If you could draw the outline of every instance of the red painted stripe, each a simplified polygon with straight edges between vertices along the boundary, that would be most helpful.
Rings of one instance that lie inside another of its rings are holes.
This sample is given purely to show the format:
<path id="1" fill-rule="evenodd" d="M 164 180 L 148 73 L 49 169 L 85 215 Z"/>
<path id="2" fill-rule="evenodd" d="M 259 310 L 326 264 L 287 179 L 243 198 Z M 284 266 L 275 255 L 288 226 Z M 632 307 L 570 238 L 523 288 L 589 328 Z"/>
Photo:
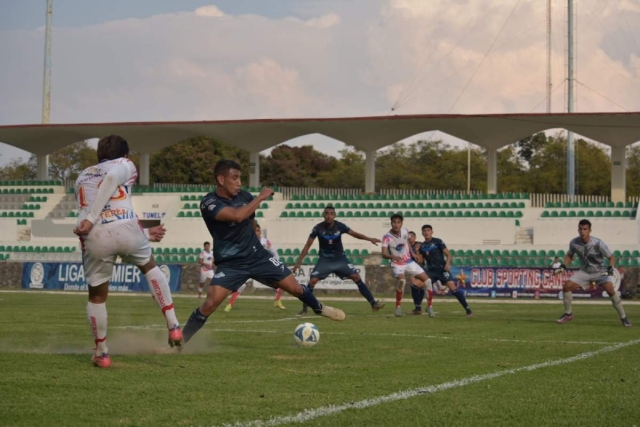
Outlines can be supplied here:
<path id="1" fill-rule="evenodd" d="M 97 344 L 101 342 L 104 342 L 106 340 L 107 336 L 105 335 L 106 336 L 100 339 L 95 339 L 95 343 Z"/>
<path id="2" fill-rule="evenodd" d="M 172 309 L 174 308 L 174 304 L 173 303 L 167 306 L 164 306 L 162 309 L 163 314 L 167 311 Z"/>

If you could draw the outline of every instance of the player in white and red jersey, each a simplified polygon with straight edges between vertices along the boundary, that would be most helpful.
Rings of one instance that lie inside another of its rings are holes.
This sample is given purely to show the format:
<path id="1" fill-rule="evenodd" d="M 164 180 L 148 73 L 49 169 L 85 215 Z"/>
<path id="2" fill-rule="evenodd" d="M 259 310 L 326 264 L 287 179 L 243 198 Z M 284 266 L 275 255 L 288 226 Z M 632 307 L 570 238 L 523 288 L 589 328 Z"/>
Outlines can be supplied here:
<path id="1" fill-rule="evenodd" d="M 256 223 L 255 226 L 255 231 L 256 235 L 260 241 L 261 245 L 270 252 L 275 260 L 279 262 L 279 255 L 276 249 L 271 242 L 267 238 L 263 237 L 261 233 L 261 229 L 260 225 Z M 246 288 L 246 282 L 237 291 L 233 293 L 228 304 L 223 311 L 227 312 L 231 311 L 235 302 L 239 296 Z M 282 289 L 278 288 L 275 296 L 274 307 L 284 310 L 285 308 L 281 301 Z"/>
<path id="2" fill-rule="evenodd" d="M 107 320 L 106 303 L 109 283 L 117 257 L 121 257 L 123 261 L 137 265 L 146 278 L 153 296 L 166 319 L 169 332 L 169 343 L 172 347 L 182 345 L 183 337 L 175 312 L 167 279 L 154 261 L 149 240 L 160 241 L 166 232 L 163 225 L 152 228 L 147 232 L 142 228 L 133 209 L 131 201 L 131 187 L 137 179 L 137 171 L 134 164 L 128 159 L 129 149 L 127 141 L 120 136 L 112 135 L 100 139 L 97 149 L 98 164 L 84 170 L 77 179 L 75 185 L 75 192 L 80 211 L 77 225 L 73 232 L 80 237 L 85 276 L 89 286 L 89 301 L 87 307 L 87 315 L 96 346 L 92 361 L 96 366 L 106 368 L 112 364 L 106 344 Z"/>
<path id="3" fill-rule="evenodd" d="M 215 265 L 212 250 L 211 252 L 210 242 L 204 242 L 203 249 L 200 254 L 198 261 L 201 267 L 200 270 L 200 276 L 198 292 L 198 300 L 202 297 L 204 286 L 207 279 L 210 280 L 213 278 Z"/>
<path id="4" fill-rule="evenodd" d="M 406 274 L 414 276 L 419 280 L 411 285 L 411 290 L 415 305 L 414 313 L 422 313 L 421 304 L 424 297 L 425 283 L 429 282 L 429 278 L 423 269 L 412 259 L 409 241 L 409 230 L 403 227 L 403 216 L 399 214 L 395 214 L 391 216 L 391 230 L 383 236 L 382 243 L 382 254 L 383 258 L 390 259 L 393 276 L 398 279 L 396 291 L 396 303 L 395 316 L 402 316 L 401 303 L 406 281 Z"/>

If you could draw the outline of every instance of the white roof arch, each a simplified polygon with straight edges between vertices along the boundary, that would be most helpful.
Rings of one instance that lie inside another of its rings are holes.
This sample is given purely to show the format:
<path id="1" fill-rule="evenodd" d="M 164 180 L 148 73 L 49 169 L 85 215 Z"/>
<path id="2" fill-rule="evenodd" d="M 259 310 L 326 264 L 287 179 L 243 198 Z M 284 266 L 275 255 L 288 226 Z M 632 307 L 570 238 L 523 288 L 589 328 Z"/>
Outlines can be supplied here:
<path id="1" fill-rule="evenodd" d="M 195 136 L 207 136 L 253 152 L 261 151 L 295 138 L 310 134 L 321 134 L 341 141 L 363 151 L 376 150 L 417 134 L 437 130 L 489 149 L 501 148 L 527 136 L 549 129 L 563 128 L 613 147 L 624 147 L 640 140 L 640 112 L 626 113 L 505 114 L 471 115 L 405 115 L 361 117 L 273 119 L 169 122 L 142 122 L 10 125 L 0 126 L 0 141 L 39 155 L 46 155 L 66 146 L 85 139 L 96 138 L 111 134 L 118 134 L 127 139 L 132 149 L 142 153 L 152 153 L 172 144 Z"/>

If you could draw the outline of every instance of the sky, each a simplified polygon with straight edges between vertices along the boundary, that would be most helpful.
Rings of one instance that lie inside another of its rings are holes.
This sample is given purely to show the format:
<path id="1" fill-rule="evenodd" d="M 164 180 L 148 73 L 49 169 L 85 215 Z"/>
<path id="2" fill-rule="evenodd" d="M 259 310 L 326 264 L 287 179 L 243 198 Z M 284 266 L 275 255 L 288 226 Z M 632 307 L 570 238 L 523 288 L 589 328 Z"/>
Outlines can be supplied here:
<path id="1" fill-rule="evenodd" d="M 361 116 L 399 114 L 544 113 L 547 67 L 546 1 L 537 0 L 138 0 L 53 0 L 51 123 Z M 640 111 L 640 0 L 580 0 L 577 15 L 577 111 Z M 0 0 L 0 125 L 41 122 L 44 48 L 45 0 Z M 564 111 L 566 0 L 552 0 L 552 112 Z M 334 156 L 345 144 L 316 134 L 285 142 L 290 145 L 314 144 L 319 150 Z M 0 165 L 29 154 L 0 142 Z M 463 142 L 438 132 L 408 139 L 441 138 L 458 145 Z"/>

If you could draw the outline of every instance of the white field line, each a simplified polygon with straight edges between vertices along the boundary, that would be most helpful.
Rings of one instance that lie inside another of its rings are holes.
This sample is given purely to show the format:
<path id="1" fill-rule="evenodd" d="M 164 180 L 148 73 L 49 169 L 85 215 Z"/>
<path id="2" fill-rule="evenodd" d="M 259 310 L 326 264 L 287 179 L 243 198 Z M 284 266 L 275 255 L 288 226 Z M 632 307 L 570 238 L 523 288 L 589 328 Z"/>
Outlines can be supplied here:
<path id="1" fill-rule="evenodd" d="M 362 409 L 379 405 L 390 402 L 404 400 L 418 396 L 431 394 L 505 376 L 522 372 L 529 372 L 544 368 L 567 364 L 598 356 L 640 343 L 640 339 L 618 344 L 598 350 L 581 353 L 570 358 L 560 359 L 486 374 L 473 376 L 436 385 L 406 390 L 386 395 L 351 403 L 339 405 L 330 405 L 313 409 L 308 409 L 294 415 L 274 417 L 266 420 L 256 420 L 222 425 L 228 427 L 270 427 L 293 423 L 304 423 L 322 417 L 334 415 L 352 409 Z"/>
<path id="2" fill-rule="evenodd" d="M 467 300 L 472 304 L 538 304 L 562 305 L 562 301 L 556 298 L 547 298 L 538 300 L 525 298 L 518 299 L 506 298 L 497 299 L 476 297 L 470 296 Z M 9 290 L 0 290 L 0 294 L 5 293 L 15 293 L 36 294 L 59 295 L 67 296 L 74 295 L 78 295 L 86 298 L 87 293 L 80 291 L 57 291 L 35 290 L 11 289 Z M 319 295 L 320 302 L 326 301 L 343 302 L 359 302 L 366 303 L 362 297 L 338 297 Z M 572 304 L 577 305 L 610 305 L 611 303 L 608 298 L 593 300 L 585 298 L 586 299 L 574 299 Z M 131 292 L 111 292 L 108 297 L 148 297 L 151 293 Z M 447 303 L 451 303 L 460 304 L 454 297 L 434 297 L 434 304 Z M 247 295 L 242 295 L 240 299 L 259 300 L 273 300 L 273 296 Z M 197 294 L 177 293 L 173 293 L 173 299 L 177 298 L 196 299 Z M 640 301 L 635 301 L 623 300 L 624 306 L 640 305 Z M 282 300 L 289 301 L 298 301 L 297 298 L 283 295 Z M 379 301 L 391 303 L 395 302 L 395 298 L 380 298 Z"/>
<path id="3" fill-rule="evenodd" d="M 604 345 L 621 344 L 618 342 L 586 341 L 555 341 L 543 340 L 545 341 L 511 339 L 455 337 L 430 335 L 391 333 L 387 334 L 381 333 L 360 333 L 338 332 L 322 332 L 323 335 L 337 335 L 356 336 L 379 337 L 403 337 L 412 338 L 435 339 L 455 341 L 470 341 L 493 342 L 518 343 L 539 344 L 566 344 L 589 345 Z M 286 335 L 291 333 L 286 331 L 272 330 L 212 328 L 211 332 L 236 333 L 278 334 Z M 140 325 L 120 326 L 110 327 L 110 329 L 145 330 L 165 330 L 167 325 L 161 324 L 154 324 L 152 325 Z M 257 321 L 231 322 L 226 322 L 223 324 L 232 323 L 257 323 L 274 322 L 274 320 L 269 320 Z M 297 320 L 301 318 L 291 318 Z M 280 319 L 283 320 L 292 320 L 290 319 Z"/>

